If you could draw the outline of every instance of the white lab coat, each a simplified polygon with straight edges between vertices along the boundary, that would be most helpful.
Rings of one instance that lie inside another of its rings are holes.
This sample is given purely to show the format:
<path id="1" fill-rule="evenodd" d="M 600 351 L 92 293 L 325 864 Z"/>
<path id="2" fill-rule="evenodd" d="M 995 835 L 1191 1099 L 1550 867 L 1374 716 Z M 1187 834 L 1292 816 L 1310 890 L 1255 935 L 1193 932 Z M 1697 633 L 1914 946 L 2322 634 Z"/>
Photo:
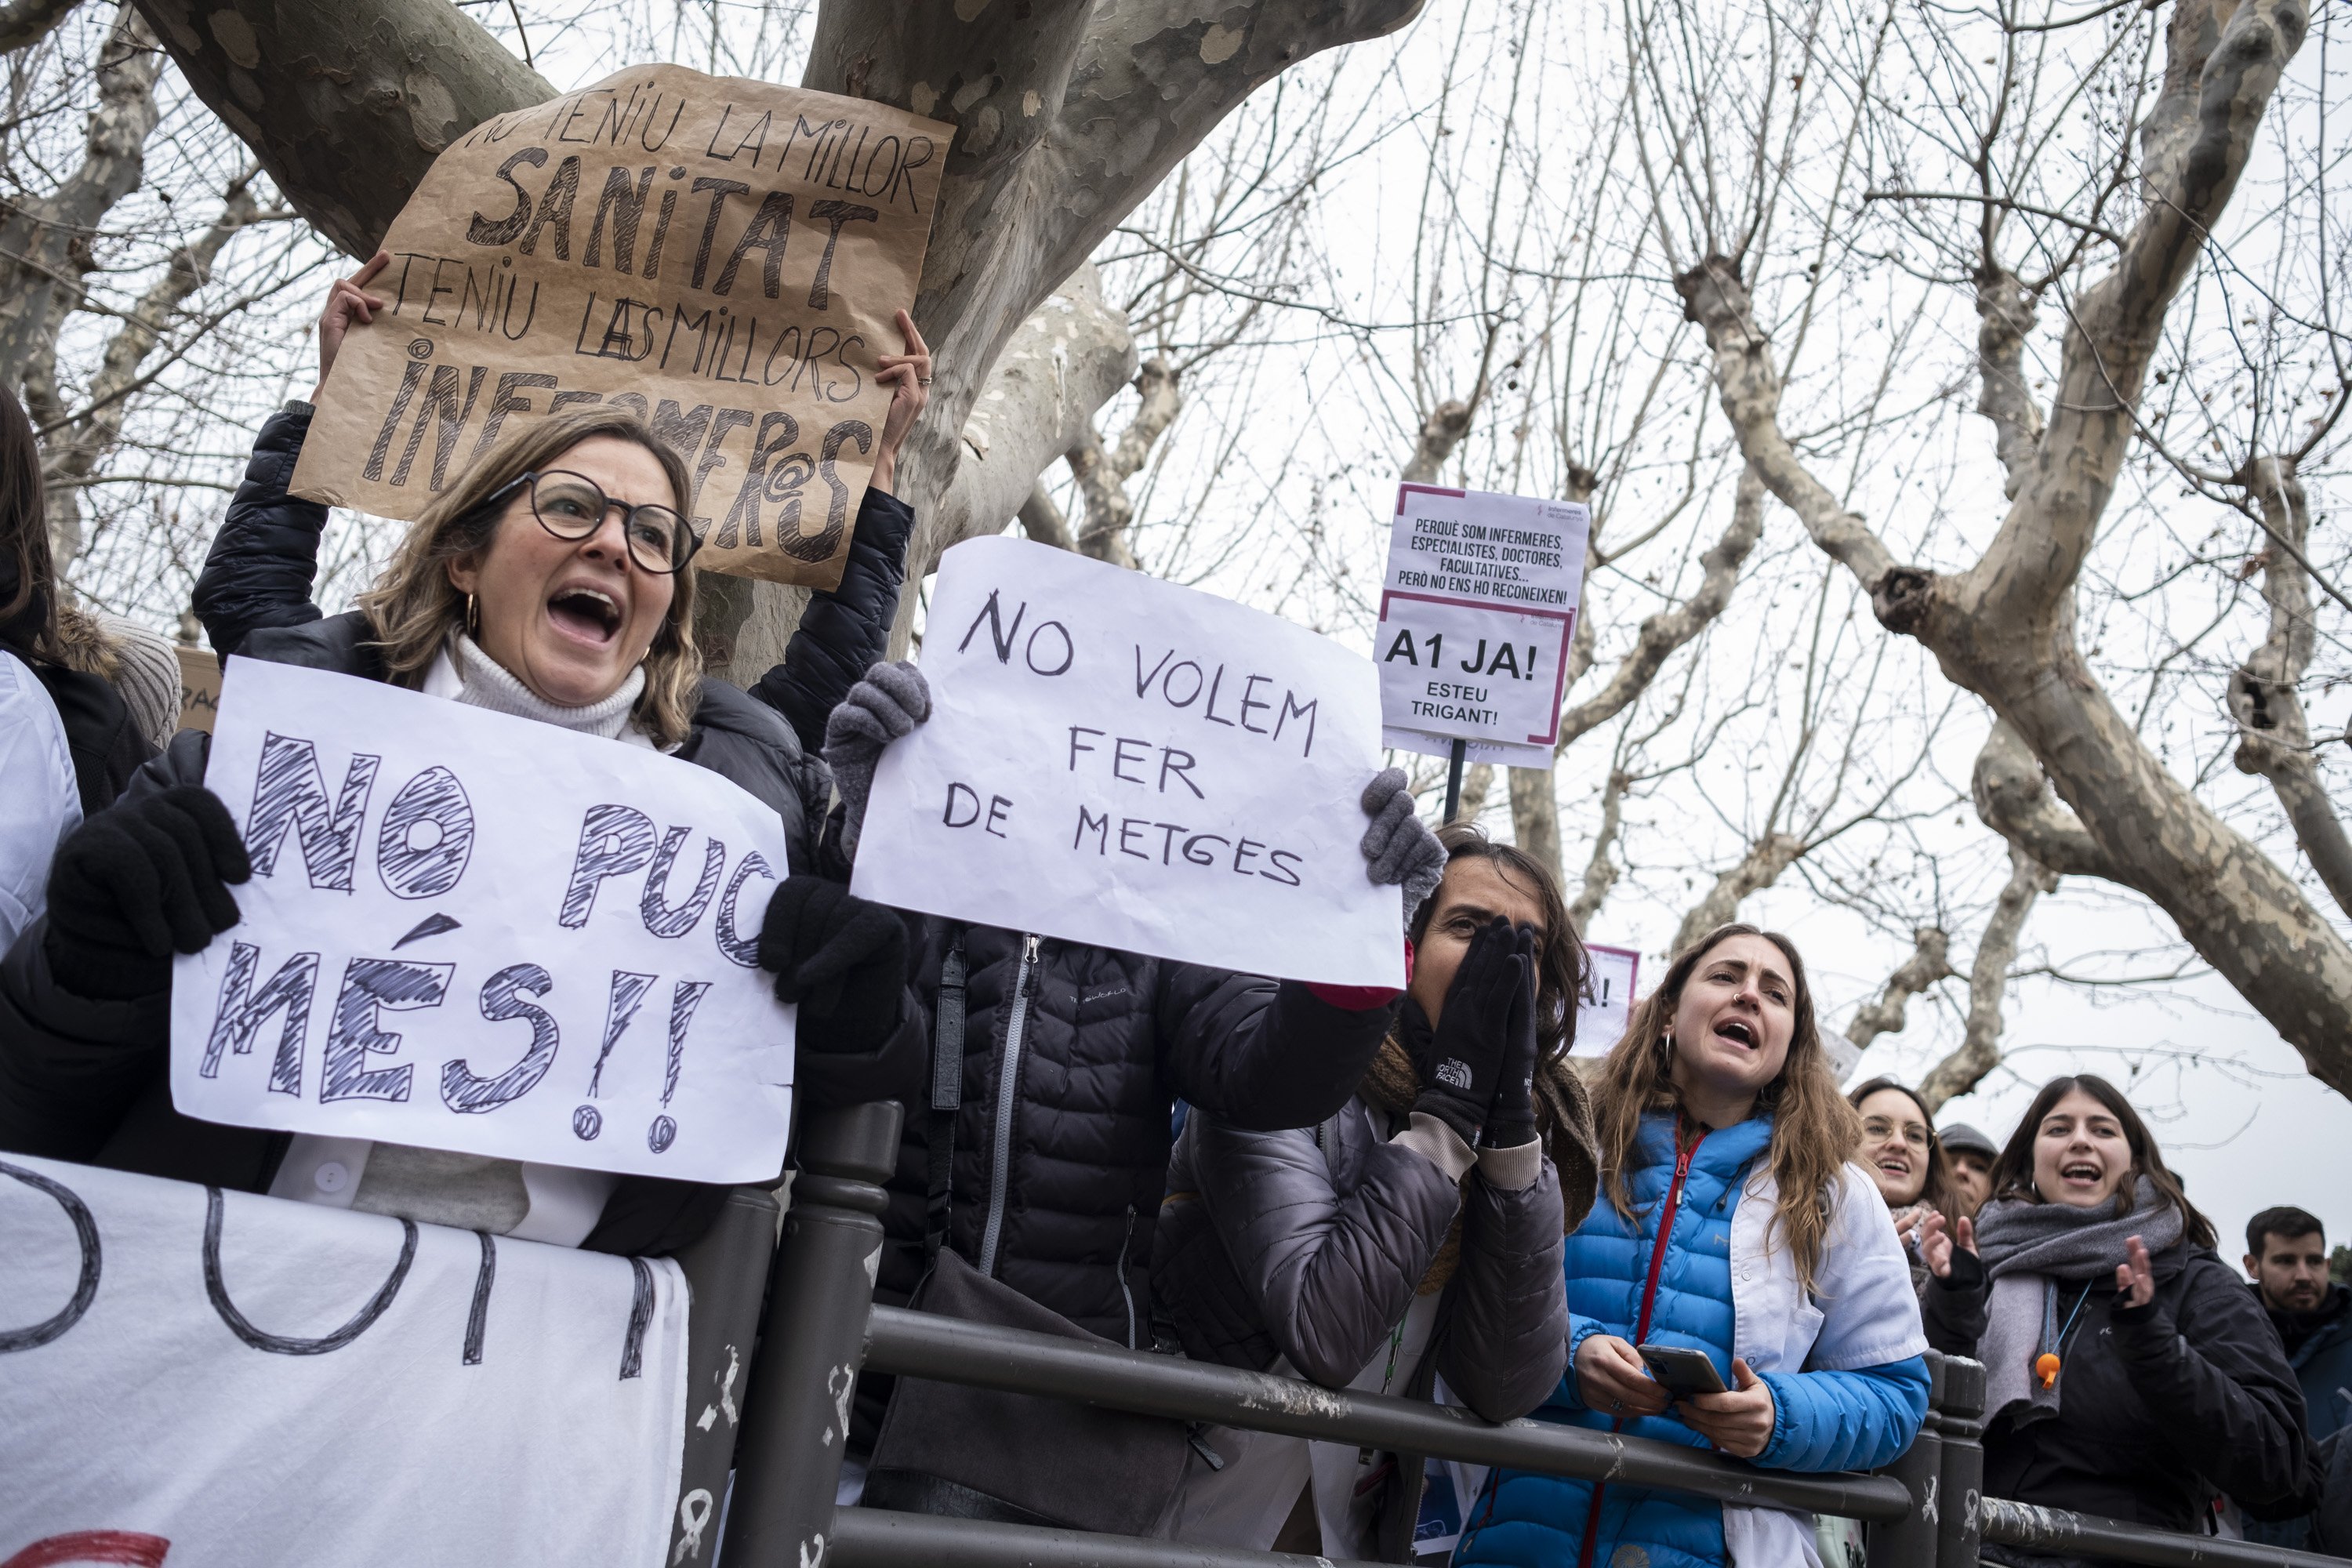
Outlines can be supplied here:
<path id="1" fill-rule="evenodd" d="M 1832 1194 L 1830 1223 L 1814 1291 L 1803 1290 L 1790 1249 L 1778 1242 L 1770 1224 L 1778 1200 L 1777 1182 L 1766 1159 L 1757 1161 L 1733 1213 L 1730 1248 L 1734 1312 L 1734 1352 L 1757 1372 L 1853 1371 L 1909 1360 L 1928 1349 L 1908 1266 L 1878 1190 L 1860 1166 L 1847 1163 Z M 1812 1515 L 1725 1504 L 1722 1515 L 1727 1555 L 1735 1568 L 1821 1568 Z"/>
<path id="2" fill-rule="evenodd" d="M 0 649 L 0 950 L 45 911 L 47 874 L 60 843 L 82 822 L 79 791 L 62 722 L 50 696 L 28 666 L 15 655 Z"/>

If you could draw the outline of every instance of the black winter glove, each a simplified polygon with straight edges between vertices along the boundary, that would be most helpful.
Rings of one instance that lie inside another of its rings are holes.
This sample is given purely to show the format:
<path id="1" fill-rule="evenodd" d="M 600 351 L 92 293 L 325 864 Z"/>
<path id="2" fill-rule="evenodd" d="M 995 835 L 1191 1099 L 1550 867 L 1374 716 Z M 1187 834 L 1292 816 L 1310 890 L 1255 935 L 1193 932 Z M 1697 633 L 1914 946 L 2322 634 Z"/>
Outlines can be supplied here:
<path id="1" fill-rule="evenodd" d="M 248 881 L 252 869 L 240 835 L 220 798 L 202 787 L 190 784 L 118 805 L 89 819 L 58 847 L 49 876 L 45 949 L 53 977 L 67 992 L 95 1000 L 128 1001 L 167 991 L 173 952 L 198 952 L 242 918 L 226 885 Z"/>
<path id="2" fill-rule="evenodd" d="M 1506 1047 L 1491 1104 L 1484 1123 L 1483 1146 L 1496 1148 L 1517 1147 L 1534 1141 L 1536 1133 L 1532 1083 L 1537 1059 L 1534 932 L 1522 926 L 1515 931 L 1514 952 L 1517 976 L 1506 1028 Z"/>
<path id="3" fill-rule="evenodd" d="M 1475 1145 L 1496 1093 L 1510 1042 L 1510 1016 L 1521 984 L 1516 937 L 1508 921 L 1498 917 L 1473 936 L 1452 982 L 1430 1040 L 1428 1062 L 1419 1063 L 1423 1085 L 1412 1109 L 1445 1121 L 1468 1144 Z"/>
<path id="4" fill-rule="evenodd" d="M 775 973 L 774 992 L 781 1002 L 799 1005 L 799 1040 L 803 1048 L 818 1052 L 865 1053 L 879 1048 L 897 1022 L 907 977 L 907 933 L 900 917 L 888 907 L 856 898 L 839 884 L 815 876 L 790 875 L 777 887 L 766 910 L 757 947 L 759 966 Z"/>

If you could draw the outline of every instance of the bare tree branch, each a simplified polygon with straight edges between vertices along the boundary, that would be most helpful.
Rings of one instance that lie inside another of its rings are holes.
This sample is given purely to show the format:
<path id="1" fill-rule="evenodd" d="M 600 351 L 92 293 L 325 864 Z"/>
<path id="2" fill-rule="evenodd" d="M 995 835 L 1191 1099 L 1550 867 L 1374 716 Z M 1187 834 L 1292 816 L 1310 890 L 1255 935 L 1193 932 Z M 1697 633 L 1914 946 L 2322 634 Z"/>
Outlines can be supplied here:
<path id="1" fill-rule="evenodd" d="M 1997 901 L 1971 963 L 1969 1011 L 1962 1045 L 1933 1068 L 1919 1088 L 1932 1115 L 1948 1100 L 1969 1090 L 1998 1063 L 2003 1024 L 2001 1009 L 2024 923 L 2039 897 L 2056 889 L 2058 877 L 2013 843 L 2011 848 L 2011 873 Z"/>
<path id="2" fill-rule="evenodd" d="M 1033 541 L 1065 550 L 1075 550 L 1076 544 L 1070 531 L 1066 518 L 1044 481 L 1042 478 L 1034 484 L 1029 498 L 1023 502 L 1016 516 L 1026 536 Z"/>
<path id="3" fill-rule="evenodd" d="M 2352 914 L 2352 847 L 2319 774 L 2299 689 L 2313 654 L 2315 636 L 2306 575 L 2287 551 L 2263 552 L 2263 593 L 2272 615 L 2267 636 L 2238 668 L 2229 686 L 2229 702 L 2242 736 L 2233 760 L 2239 771 L 2268 778 L 2294 829 L 2297 842 L 2341 910 Z M 2248 465 L 2238 478 L 2260 505 L 2269 530 L 2301 552 L 2308 540 L 2310 521 L 2305 489 L 2293 458 L 2265 458 Z"/>
<path id="4" fill-rule="evenodd" d="M 1843 1041 L 1832 1049 L 1832 1069 L 1842 1079 L 1848 1075 L 1873 1042 L 1883 1034 L 1899 1034 L 1906 1028 L 1908 1000 L 1955 973 L 1948 962 L 1948 936 L 1939 927 L 1923 926 L 1915 931 L 1915 949 L 1889 976 L 1879 998 L 1860 1007 L 1845 1029 Z"/>
<path id="5" fill-rule="evenodd" d="M 144 143 L 159 117 L 152 89 L 163 61 L 140 15 L 127 8 L 120 13 L 104 43 L 97 76 L 98 100 L 89 116 L 82 163 L 47 196 L 14 206 L 0 221 L 0 385 L 21 385 L 27 368 L 53 340 L 62 318 L 81 298 L 80 278 L 94 263 L 88 241 L 108 212 L 140 184 L 144 164 Z"/>
<path id="6" fill-rule="evenodd" d="M 80 0 L 10 0 L 0 7 L 0 51 L 13 51 L 27 47 L 45 37 L 73 11 Z"/>
<path id="7" fill-rule="evenodd" d="M 1621 873 L 1612 855 L 1621 830 L 1622 803 L 1632 777 L 1622 766 L 1612 771 L 1602 794 L 1601 819 L 1578 892 L 1570 908 L 1570 923 L 1581 933 L 1587 930 Z"/>
<path id="8" fill-rule="evenodd" d="M 1134 382 L 1140 402 L 1134 416 L 1116 441 L 1107 448 L 1090 422 L 1083 440 L 1066 455 L 1087 510 L 1077 538 L 1077 550 L 1090 557 L 1130 569 L 1138 566 L 1129 536 L 1134 507 L 1126 485 L 1144 465 L 1153 447 L 1182 408 L 1179 373 L 1165 358 L 1156 356 L 1142 366 Z"/>

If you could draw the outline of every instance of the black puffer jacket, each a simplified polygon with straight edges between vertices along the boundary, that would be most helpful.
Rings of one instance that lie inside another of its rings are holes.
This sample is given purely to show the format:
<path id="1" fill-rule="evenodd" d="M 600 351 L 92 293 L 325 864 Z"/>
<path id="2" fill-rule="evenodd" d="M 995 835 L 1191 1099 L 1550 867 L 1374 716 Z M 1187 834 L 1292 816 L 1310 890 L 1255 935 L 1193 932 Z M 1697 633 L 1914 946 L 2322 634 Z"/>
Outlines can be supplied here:
<path id="1" fill-rule="evenodd" d="M 47 924 L 37 921 L 0 962 L 0 1148 L 250 1191 L 267 1191 L 288 1145 L 288 1136 L 197 1121 L 172 1109 L 168 1086 L 169 993 L 131 1003 L 97 1003 L 58 988 L 41 948 Z M 760 700 L 719 679 L 705 679 L 688 738 L 676 756 L 718 772 L 778 810 L 796 869 L 822 865 L 819 834 L 831 790 L 827 770 L 777 710 L 824 712 L 887 645 L 909 511 L 894 499 L 870 492 L 840 593 L 814 596 L 826 612 L 807 616 Z M 386 674 L 357 614 L 324 617 L 310 598 L 326 508 L 285 494 L 311 416 L 301 405 L 268 420 L 199 581 L 196 605 L 217 649 L 379 680 Z M 585 1247 L 624 1254 L 673 1251 L 708 1228 L 726 1189 L 633 1176 L 617 1186 Z M 799 1097 L 809 1110 L 884 1097 L 928 1059 L 920 1039 L 896 1038 L 876 1053 L 839 1053 L 803 1037 L 796 1074 Z M 132 780 L 131 794 L 202 781 L 206 737 L 189 731 Z"/>
<path id="2" fill-rule="evenodd" d="M 1393 1017 L 1392 1005 L 1352 1012 L 1328 1004 L 1304 986 L 986 927 L 959 928 L 931 917 L 910 915 L 915 995 L 903 1030 L 930 1039 L 943 959 L 961 928 L 969 973 L 961 1104 L 956 1123 L 950 1242 L 968 1261 L 1090 1331 L 1127 1345 L 1150 1345 L 1149 1268 L 1171 1146 L 1171 1111 L 1177 1097 L 1243 1126 L 1270 1129 L 1312 1125 L 1339 1110 L 1362 1079 Z M 890 1199 L 877 1298 L 903 1303 L 921 1276 L 929 1168 L 927 1082 L 900 1086 L 908 1114 Z"/>
<path id="3" fill-rule="evenodd" d="M 194 604 L 214 648 L 224 655 L 240 651 L 246 637 L 256 629 L 300 626 L 319 621 L 322 611 L 310 600 L 327 507 L 286 493 L 312 418 L 310 405 L 295 402 L 266 422 L 255 444 L 244 482 L 232 500 L 194 587 Z M 866 668 L 884 657 L 903 578 L 905 552 L 915 518 L 906 503 L 869 487 L 860 508 L 843 575 L 835 590 L 814 594 L 783 658 L 752 687 L 753 694 L 785 716 L 809 757 L 820 752 L 825 718 Z"/>
<path id="4" fill-rule="evenodd" d="M 169 990 L 131 1003 L 97 1002 L 64 991 L 51 977 L 43 945 L 45 919 L 27 928 L 0 963 L 0 1148 L 257 1193 L 267 1190 L 288 1147 L 287 1134 L 198 1121 L 173 1109 L 169 1089 Z M 789 728 L 766 707 L 722 681 L 707 680 L 688 740 L 676 755 L 722 774 L 779 811 L 795 858 L 811 853 L 810 826 L 819 819 L 829 783 L 822 763 L 803 754 Z M 586 1247 L 619 1253 L 659 1253 L 685 1245 L 710 1224 L 728 1189 L 646 1177 L 627 1177 L 616 1188 Z M 383 673 L 355 612 L 293 627 L 256 630 L 244 641 L 244 656 L 380 679 Z M 818 1103 L 864 1097 L 884 1055 L 842 1057 L 812 1050 L 802 1056 L 802 1093 Z M 210 736 L 187 730 L 133 778 L 125 799 L 202 781 Z"/>
<path id="5" fill-rule="evenodd" d="M 1372 1360 L 1408 1310 L 1460 1215 L 1460 1250 L 1450 1279 L 1452 1330 L 1440 1343 L 1436 1370 L 1467 1407 L 1492 1422 L 1526 1415 L 1552 1393 L 1565 1371 L 1568 1321 L 1562 1269 L 1564 1224 L 1559 1176 L 1539 1144 L 1474 1152 L 1435 1117 L 1416 1116 L 1404 1125 L 1360 1098 L 1313 1129 L 1253 1133 L 1199 1110 L 1189 1116 L 1171 1161 L 1152 1268 L 1157 1309 L 1171 1320 L 1189 1356 L 1262 1371 L 1285 1355 L 1302 1376 L 1331 1387 L 1347 1386 Z"/>
<path id="6" fill-rule="evenodd" d="M 2258 1504 L 2291 1498 L 2305 1484 L 2307 1466 L 2302 1394 L 2274 1331 L 2244 1284 L 2211 1250 L 2180 1244 L 2154 1256 L 2155 1297 L 2142 1309 L 2118 1308 L 2112 1281 L 2090 1281 L 2091 1297 L 2064 1358 L 2059 1413 L 2019 1427 L 2012 1414 L 2000 1415 L 1985 1435 L 1985 1495 L 2182 1531 L 2197 1531 L 2217 1492 Z M 2061 1310 L 2067 1310 L 2077 1287 L 2061 1282 Z"/>

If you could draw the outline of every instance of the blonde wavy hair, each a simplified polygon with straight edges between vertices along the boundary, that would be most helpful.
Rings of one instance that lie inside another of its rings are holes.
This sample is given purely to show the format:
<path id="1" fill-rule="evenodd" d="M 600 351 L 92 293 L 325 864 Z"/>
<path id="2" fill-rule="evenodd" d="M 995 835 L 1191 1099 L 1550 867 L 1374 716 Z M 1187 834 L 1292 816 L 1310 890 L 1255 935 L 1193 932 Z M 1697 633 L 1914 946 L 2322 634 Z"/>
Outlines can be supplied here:
<path id="1" fill-rule="evenodd" d="M 1793 985 L 1793 1025 L 1788 1054 L 1780 1073 L 1759 1093 L 1756 1109 L 1774 1117 L 1768 1154 L 1779 1190 L 1774 1226 L 1767 1231 L 1769 1247 L 1774 1230 L 1792 1249 L 1801 1280 L 1809 1293 L 1815 1288 L 1827 1231 L 1833 1186 L 1862 1137 L 1860 1116 L 1842 1093 L 1827 1062 L 1803 963 L 1790 939 L 1743 922 L 1720 925 L 1675 957 L 1661 984 L 1633 1010 L 1625 1032 L 1606 1058 L 1599 1078 L 1597 1131 L 1604 1191 L 1612 1207 L 1630 1223 L 1634 1216 L 1626 1178 L 1640 1158 L 1637 1134 L 1644 1113 L 1677 1110 L 1680 1102 L 1672 1079 L 1671 1032 L 1683 989 L 1711 952 L 1727 941 L 1748 935 L 1772 942 L 1788 961 Z"/>
<path id="2" fill-rule="evenodd" d="M 604 436 L 640 446 L 660 463 L 681 514 L 688 510 L 692 487 L 683 458 L 656 436 L 646 418 L 624 405 L 608 405 L 536 421 L 509 437 L 463 471 L 410 527 L 381 579 L 356 601 L 372 629 L 393 683 L 415 689 L 467 615 L 467 596 L 449 581 L 448 565 L 487 551 L 514 507 L 513 499 L 488 506 L 489 499 L 524 474 L 557 466 L 564 454 L 586 440 Z M 693 630 L 697 571 L 690 563 L 675 575 L 671 605 L 642 663 L 646 681 L 631 716 L 659 747 L 672 747 L 688 738 L 704 668 Z"/>

